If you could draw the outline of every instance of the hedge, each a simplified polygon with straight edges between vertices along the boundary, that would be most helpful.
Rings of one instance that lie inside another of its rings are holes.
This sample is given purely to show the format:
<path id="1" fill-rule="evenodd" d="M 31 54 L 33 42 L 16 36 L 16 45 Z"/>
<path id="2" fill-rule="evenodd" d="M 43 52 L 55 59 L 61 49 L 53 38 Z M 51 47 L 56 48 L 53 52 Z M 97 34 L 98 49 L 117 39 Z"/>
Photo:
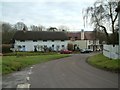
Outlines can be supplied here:
<path id="1" fill-rule="evenodd" d="M 11 46 L 10 44 L 2 44 L 2 53 L 9 53 L 13 51 L 10 50 Z M 1 45 L 0 47 L 1 49 Z"/>

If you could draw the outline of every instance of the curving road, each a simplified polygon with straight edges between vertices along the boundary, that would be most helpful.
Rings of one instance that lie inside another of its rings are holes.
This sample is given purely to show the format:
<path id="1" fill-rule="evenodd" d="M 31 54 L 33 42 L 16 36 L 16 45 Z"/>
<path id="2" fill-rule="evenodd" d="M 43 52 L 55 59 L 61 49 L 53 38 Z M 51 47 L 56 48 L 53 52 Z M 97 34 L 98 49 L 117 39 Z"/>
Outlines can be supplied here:
<path id="1" fill-rule="evenodd" d="M 44 63 L 36 65 L 32 68 L 32 74 L 29 75 L 30 79 L 29 83 L 31 84 L 31 88 L 118 88 L 118 75 L 117 73 L 113 73 L 98 69 L 93 67 L 85 62 L 85 61 L 88 57 L 89 56 L 94 54 L 94 53 L 92 54 L 79 54 L 73 55 L 70 57 L 60 59 L 51 61 Z"/>

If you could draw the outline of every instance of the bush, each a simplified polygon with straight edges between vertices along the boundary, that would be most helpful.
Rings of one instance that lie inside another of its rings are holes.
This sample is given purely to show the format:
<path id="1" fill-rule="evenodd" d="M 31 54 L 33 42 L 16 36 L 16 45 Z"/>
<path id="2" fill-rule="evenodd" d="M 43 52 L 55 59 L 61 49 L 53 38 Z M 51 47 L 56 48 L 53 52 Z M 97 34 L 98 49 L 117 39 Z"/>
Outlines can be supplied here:
<path id="1" fill-rule="evenodd" d="M 73 49 L 73 44 L 68 44 L 67 48 L 69 48 L 67 49 L 72 51 Z"/>
<path id="2" fill-rule="evenodd" d="M 11 46 L 10 44 L 9 44 L 3 44 L 2 47 L 2 53 L 9 53 L 13 51 L 10 50 Z"/>

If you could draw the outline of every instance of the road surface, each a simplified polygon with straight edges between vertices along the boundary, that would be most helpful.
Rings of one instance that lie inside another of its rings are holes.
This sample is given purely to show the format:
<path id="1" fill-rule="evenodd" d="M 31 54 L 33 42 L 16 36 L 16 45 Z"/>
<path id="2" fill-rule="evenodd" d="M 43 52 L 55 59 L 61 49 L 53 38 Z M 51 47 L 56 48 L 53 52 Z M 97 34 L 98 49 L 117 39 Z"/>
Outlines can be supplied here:
<path id="1" fill-rule="evenodd" d="M 118 88 L 118 74 L 98 69 L 86 63 L 86 59 L 91 55 L 94 55 L 92 54 L 75 54 L 70 57 L 59 59 L 55 60 L 40 64 L 34 66 L 31 70 L 31 74 L 29 76 L 29 83 L 31 86 L 31 88 Z"/>

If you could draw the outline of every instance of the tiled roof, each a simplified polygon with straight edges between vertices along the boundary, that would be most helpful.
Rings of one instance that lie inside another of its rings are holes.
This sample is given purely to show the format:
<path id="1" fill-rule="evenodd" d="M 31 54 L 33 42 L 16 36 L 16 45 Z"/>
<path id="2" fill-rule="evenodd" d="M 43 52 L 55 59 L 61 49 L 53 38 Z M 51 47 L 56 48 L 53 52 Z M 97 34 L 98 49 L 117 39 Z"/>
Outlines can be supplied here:
<path id="1" fill-rule="evenodd" d="M 84 39 L 87 40 L 94 40 L 95 39 L 95 35 L 93 31 L 85 31 L 84 34 L 85 32 L 84 37 Z"/>
<path id="2" fill-rule="evenodd" d="M 95 38 L 94 32 L 92 31 L 84 31 L 84 40 L 94 40 Z M 71 38 L 75 39 L 76 36 L 77 38 L 77 40 L 81 40 L 81 32 L 68 32 L 67 35 L 70 39 Z"/>
<path id="3" fill-rule="evenodd" d="M 81 33 L 79 32 L 68 32 L 67 35 L 69 38 L 73 38 L 77 37 L 77 40 L 81 40 Z"/>

